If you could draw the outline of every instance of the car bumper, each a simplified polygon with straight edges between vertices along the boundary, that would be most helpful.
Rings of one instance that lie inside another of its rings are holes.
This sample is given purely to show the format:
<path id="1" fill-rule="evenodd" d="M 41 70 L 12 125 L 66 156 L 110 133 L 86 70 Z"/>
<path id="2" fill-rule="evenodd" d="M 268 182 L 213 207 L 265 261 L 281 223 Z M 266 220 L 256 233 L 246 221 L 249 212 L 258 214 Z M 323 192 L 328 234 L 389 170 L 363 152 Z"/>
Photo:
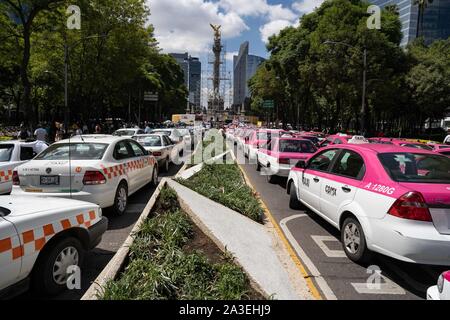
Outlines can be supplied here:
<path id="1" fill-rule="evenodd" d="M 395 217 L 387 214 L 384 219 L 370 219 L 371 230 L 370 235 L 368 240 L 369 248 L 382 254 L 407 262 L 425 264 L 450 266 L 450 235 L 444 235 L 439 233 L 434 226 L 433 223 L 403 219 Z"/>
<path id="2" fill-rule="evenodd" d="M 74 192 L 70 194 L 65 192 L 63 193 L 26 192 L 25 190 L 18 186 L 13 186 L 12 193 L 14 195 L 26 196 L 37 197 L 46 197 L 65 198 L 83 201 L 93 203 L 98 205 L 102 208 L 106 208 L 112 206 L 114 203 L 115 191 L 112 187 L 104 188 L 101 186 L 92 186 L 92 188 L 97 188 L 95 192 L 85 191 Z"/>
<path id="3" fill-rule="evenodd" d="M 427 300 L 441 300 L 440 297 L 439 292 L 437 286 L 432 286 L 434 287 L 430 287 L 427 291 Z"/>
<path id="4" fill-rule="evenodd" d="M 104 233 L 105 233 L 108 227 L 108 220 L 106 217 L 102 216 L 100 220 L 96 223 L 90 227 L 88 229 L 90 242 L 89 240 L 89 248 L 91 249 L 96 247 L 100 242 Z"/>
<path id="5" fill-rule="evenodd" d="M 4 183 L 0 183 L 0 195 L 7 194 L 9 194 L 11 192 L 12 188 L 12 182 L 2 182 Z"/>

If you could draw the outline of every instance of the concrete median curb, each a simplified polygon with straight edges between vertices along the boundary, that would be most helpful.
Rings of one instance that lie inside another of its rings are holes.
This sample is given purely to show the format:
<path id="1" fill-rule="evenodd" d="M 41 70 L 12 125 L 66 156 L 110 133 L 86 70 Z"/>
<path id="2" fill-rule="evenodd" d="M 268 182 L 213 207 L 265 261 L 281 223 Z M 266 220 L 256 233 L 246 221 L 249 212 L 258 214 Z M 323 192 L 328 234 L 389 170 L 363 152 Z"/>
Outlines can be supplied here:
<path id="1" fill-rule="evenodd" d="M 155 191 L 143 211 L 129 235 L 122 245 L 107 265 L 94 281 L 82 297 L 81 300 L 98 300 L 98 294 L 101 294 L 103 289 L 108 281 L 114 280 L 122 270 L 127 260 L 130 248 L 134 241 L 134 236 L 139 230 L 144 221 L 147 219 L 151 211 L 159 196 L 161 189 L 167 184 L 167 178 L 163 178 L 158 185 Z"/>

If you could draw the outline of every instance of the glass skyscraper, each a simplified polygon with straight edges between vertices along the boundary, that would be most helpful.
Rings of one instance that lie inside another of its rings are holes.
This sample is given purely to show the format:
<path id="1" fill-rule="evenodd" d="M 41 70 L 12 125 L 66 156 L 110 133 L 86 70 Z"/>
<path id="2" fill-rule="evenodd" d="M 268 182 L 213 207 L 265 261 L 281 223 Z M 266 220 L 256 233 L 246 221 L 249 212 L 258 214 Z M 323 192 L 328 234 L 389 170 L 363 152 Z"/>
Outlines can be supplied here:
<path id="1" fill-rule="evenodd" d="M 423 36 L 427 44 L 439 39 L 447 39 L 450 35 L 450 0 L 435 0 L 425 8 L 423 22 L 423 30 L 420 31 L 419 36 Z M 383 8 L 389 5 L 396 5 L 398 9 L 399 17 L 402 24 L 402 28 L 403 38 L 401 42 L 401 46 L 405 46 L 416 38 L 417 33 L 417 29 L 419 25 L 418 20 L 418 6 L 414 4 L 414 0 L 371 0 L 370 3 L 377 5 Z"/>

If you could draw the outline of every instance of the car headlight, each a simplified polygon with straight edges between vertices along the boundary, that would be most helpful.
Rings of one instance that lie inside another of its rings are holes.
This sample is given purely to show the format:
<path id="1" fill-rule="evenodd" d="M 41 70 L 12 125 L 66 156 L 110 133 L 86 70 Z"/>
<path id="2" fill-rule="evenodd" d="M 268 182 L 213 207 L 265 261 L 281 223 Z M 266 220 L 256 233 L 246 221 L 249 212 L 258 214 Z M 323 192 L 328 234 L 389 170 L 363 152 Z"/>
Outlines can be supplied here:
<path id="1" fill-rule="evenodd" d="M 439 277 L 437 284 L 437 286 L 439 293 L 442 293 L 443 292 L 444 284 L 444 274 L 442 273 Z"/>
<path id="2" fill-rule="evenodd" d="M 102 209 L 103 208 L 98 208 L 98 212 L 100 218 L 101 217 L 103 216 Z"/>

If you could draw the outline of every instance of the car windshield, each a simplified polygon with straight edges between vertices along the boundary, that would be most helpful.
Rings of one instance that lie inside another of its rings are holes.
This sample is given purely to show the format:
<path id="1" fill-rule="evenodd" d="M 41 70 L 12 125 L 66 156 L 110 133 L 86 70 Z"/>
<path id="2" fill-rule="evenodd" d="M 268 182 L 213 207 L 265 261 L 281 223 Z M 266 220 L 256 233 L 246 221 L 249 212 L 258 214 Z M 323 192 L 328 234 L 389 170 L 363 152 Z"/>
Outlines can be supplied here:
<path id="1" fill-rule="evenodd" d="M 0 162 L 9 162 L 11 158 L 13 150 L 14 150 L 14 145 L 12 144 L 1 144 L 0 147 Z"/>
<path id="2" fill-rule="evenodd" d="M 401 145 L 405 147 L 409 147 L 413 148 L 426 150 L 430 151 L 434 149 L 432 147 L 427 145 L 421 144 L 405 143 L 407 144 L 403 144 Z"/>
<path id="3" fill-rule="evenodd" d="M 148 136 L 144 137 L 138 137 L 137 140 L 140 143 L 144 146 L 153 147 L 158 147 L 162 146 L 161 137 L 159 136 Z"/>
<path id="4" fill-rule="evenodd" d="M 119 130 L 113 133 L 115 134 L 113 135 L 118 136 L 133 136 L 135 134 L 135 130 Z"/>
<path id="5" fill-rule="evenodd" d="M 107 144 L 93 143 L 71 143 L 70 146 L 70 160 L 101 160 L 108 146 Z M 69 146 L 68 142 L 63 144 L 55 144 L 51 146 L 45 150 L 34 159 L 38 160 L 69 160 Z"/>
<path id="6" fill-rule="evenodd" d="M 308 140 L 280 140 L 279 145 L 279 152 L 296 153 L 312 153 L 316 152 L 316 149 L 312 142 Z"/>
<path id="7" fill-rule="evenodd" d="M 419 183 L 441 183 L 445 184 L 450 183 L 450 158 L 444 156 L 427 154 L 403 153 L 385 153 L 378 156 L 385 169 L 394 181 L 400 182 Z"/>

